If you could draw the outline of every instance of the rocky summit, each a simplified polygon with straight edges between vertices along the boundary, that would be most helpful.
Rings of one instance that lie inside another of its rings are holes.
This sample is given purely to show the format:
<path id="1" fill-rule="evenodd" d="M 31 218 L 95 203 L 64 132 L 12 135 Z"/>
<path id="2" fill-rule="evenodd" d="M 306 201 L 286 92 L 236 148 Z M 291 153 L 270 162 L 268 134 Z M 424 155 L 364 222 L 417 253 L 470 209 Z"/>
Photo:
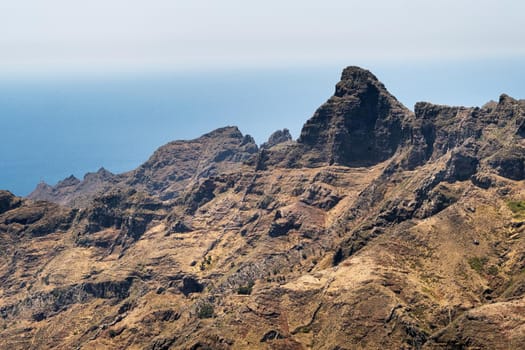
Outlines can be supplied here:
<path id="1" fill-rule="evenodd" d="M 420 101 L 412 111 L 403 106 L 370 71 L 348 66 L 336 86 L 334 94 L 306 122 L 296 142 L 286 129 L 276 132 L 261 147 L 235 127 L 224 127 L 191 141 L 174 141 L 159 148 L 146 163 L 125 174 L 112 174 L 104 168 L 81 179 L 70 177 L 53 186 L 41 183 L 28 198 L 19 198 L 6 191 L 0 191 L 0 349 L 309 349 L 524 349 L 525 339 L 525 102 L 505 95 L 480 107 L 450 107 Z"/>

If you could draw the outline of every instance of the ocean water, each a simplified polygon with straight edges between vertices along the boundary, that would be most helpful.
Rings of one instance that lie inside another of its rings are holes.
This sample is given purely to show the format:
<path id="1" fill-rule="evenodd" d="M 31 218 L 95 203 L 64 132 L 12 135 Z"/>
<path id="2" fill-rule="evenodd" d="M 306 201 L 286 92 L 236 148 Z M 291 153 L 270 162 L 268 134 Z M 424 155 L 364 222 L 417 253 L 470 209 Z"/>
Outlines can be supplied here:
<path id="1" fill-rule="evenodd" d="M 80 178 L 87 172 L 96 170 L 102 166 L 115 173 L 131 170 L 147 159 L 156 148 L 172 140 L 194 138 L 219 127 L 236 124 L 243 133 L 253 135 L 258 143 L 262 143 L 274 130 L 288 128 L 294 137 L 298 137 L 302 125 L 333 92 L 343 66 L 332 67 L 232 71 L 109 75 L 62 77 L 48 76 L 0 79 L 0 189 L 7 189 L 18 195 L 28 195 L 41 180 L 52 184 L 72 174 Z M 444 104 L 481 105 L 491 99 L 496 100 L 501 92 L 525 99 L 525 60 L 488 61 L 421 64 L 374 65 L 368 66 L 397 98 L 411 109 L 416 101 L 424 100 Z"/>

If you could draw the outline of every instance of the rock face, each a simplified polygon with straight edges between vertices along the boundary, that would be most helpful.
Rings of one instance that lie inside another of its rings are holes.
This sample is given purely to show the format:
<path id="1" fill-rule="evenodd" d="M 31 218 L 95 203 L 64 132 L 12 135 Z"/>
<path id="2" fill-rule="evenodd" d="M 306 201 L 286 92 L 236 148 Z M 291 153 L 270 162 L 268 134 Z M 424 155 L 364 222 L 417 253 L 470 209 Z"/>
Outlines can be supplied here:
<path id="1" fill-rule="evenodd" d="M 261 145 L 261 149 L 267 149 L 282 143 L 292 141 L 292 137 L 288 129 L 284 128 L 286 129 L 276 131 L 271 135 L 270 136 L 267 142 L 266 142 Z"/>
<path id="2" fill-rule="evenodd" d="M 42 183 L 28 200 L 0 190 L 0 348 L 17 349 L 127 348 L 168 349 L 525 349 L 525 278 L 523 273 L 525 250 L 525 101 L 502 95 L 499 101 L 473 108 L 417 103 L 412 114 L 393 97 L 371 72 L 353 66 L 345 69 L 333 95 L 306 123 L 297 142 L 285 130 L 275 133 L 259 150 L 251 137 L 232 127 L 221 128 L 194 140 L 172 142 L 159 148 L 146 163 L 129 173 L 114 175 L 102 169 L 79 180 L 71 176 L 53 187 Z"/>
<path id="3" fill-rule="evenodd" d="M 503 94 L 498 103 L 492 103 L 480 108 L 474 108 L 439 106 L 428 103 L 417 103 L 415 109 L 415 117 L 418 124 L 415 132 L 422 140 L 417 142 L 420 146 L 416 148 L 421 156 L 418 162 L 420 164 L 429 160 L 435 160 L 450 152 L 451 156 L 449 163 L 449 175 L 458 180 L 464 180 L 469 178 L 479 171 L 484 172 L 494 172 L 506 178 L 517 180 L 524 180 L 523 166 L 525 151 L 520 133 L 520 129 L 524 122 L 525 114 L 524 102 L 515 100 Z"/>
<path id="4" fill-rule="evenodd" d="M 20 236 L 33 237 L 40 237 L 60 231 L 67 231 L 71 226 L 76 211 L 74 211 L 61 207 L 53 203 L 43 202 L 35 202 L 27 201 L 17 197 L 6 191 L 0 191 L 0 234 L 5 234 L 6 241 L 12 239 L 17 240 Z"/>
<path id="5" fill-rule="evenodd" d="M 84 177 L 82 181 L 72 175 L 58 183 L 53 187 L 43 182 L 39 184 L 33 192 L 28 195 L 28 199 L 39 200 L 44 200 L 75 207 L 82 207 L 92 199 L 95 194 L 102 193 L 115 186 L 120 178 L 102 167 L 96 173 L 87 173 Z"/>
<path id="6" fill-rule="evenodd" d="M 167 199 L 175 197 L 190 181 L 213 176 L 226 171 L 231 168 L 235 168 L 252 157 L 259 150 L 251 136 L 242 134 L 237 127 L 224 127 L 216 130 L 191 141 L 176 141 L 159 148 L 148 161 L 129 174 L 126 183 L 130 185 L 143 187 L 149 193 L 159 195 L 163 198 Z"/>
<path id="7" fill-rule="evenodd" d="M 350 166 L 368 166 L 376 164 L 385 160 L 392 156 L 403 141 L 405 120 L 411 116 L 411 112 L 393 97 L 371 72 L 357 67 L 348 67 L 343 71 L 341 80 L 336 86 L 335 94 L 323 105 L 317 110 L 312 118 L 307 121 L 302 130 L 298 142 L 307 149 L 306 153 L 309 160 L 318 163 L 338 164 Z"/>
<path id="8" fill-rule="evenodd" d="M 15 208 L 21 205 L 22 201 L 11 193 L 7 191 L 0 191 L 0 214 L 2 214 L 7 211 Z"/>

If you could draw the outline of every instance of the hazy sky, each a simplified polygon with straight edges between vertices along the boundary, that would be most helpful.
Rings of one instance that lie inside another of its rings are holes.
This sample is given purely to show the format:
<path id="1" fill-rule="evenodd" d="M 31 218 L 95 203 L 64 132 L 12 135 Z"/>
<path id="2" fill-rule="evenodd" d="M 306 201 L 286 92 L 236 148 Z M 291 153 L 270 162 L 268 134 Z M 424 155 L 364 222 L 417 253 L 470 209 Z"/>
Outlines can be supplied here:
<path id="1" fill-rule="evenodd" d="M 287 0 L 248 1 L 244 0 L 81 0 L 0 0 L 0 73 L 13 73 L 41 71 L 137 70 L 210 69 L 221 67 L 260 67 L 332 64 L 345 64 L 353 62 L 410 61 L 470 59 L 525 56 L 525 2 L 514 0 L 366 0 Z"/>

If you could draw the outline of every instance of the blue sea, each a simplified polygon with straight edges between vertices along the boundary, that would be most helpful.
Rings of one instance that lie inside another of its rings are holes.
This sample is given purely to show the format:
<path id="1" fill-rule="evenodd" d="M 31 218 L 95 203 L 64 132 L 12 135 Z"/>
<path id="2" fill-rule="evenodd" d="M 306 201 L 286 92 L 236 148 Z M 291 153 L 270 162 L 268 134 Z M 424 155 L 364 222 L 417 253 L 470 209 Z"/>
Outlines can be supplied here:
<path id="1" fill-rule="evenodd" d="M 194 138 L 219 127 L 236 124 L 244 134 L 252 134 L 258 143 L 264 142 L 271 133 L 277 129 L 288 128 L 294 137 L 298 137 L 302 125 L 333 92 L 343 66 L 320 67 L 169 73 L 142 73 L 54 76 L 50 74 L 31 78 L 10 76 L 0 79 L 0 189 L 6 189 L 18 195 L 28 195 L 41 180 L 52 184 L 72 174 L 80 178 L 87 172 L 95 171 L 102 166 L 115 173 L 131 170 L 146 160 L 156 148 L 172 140 Z M 523 60 L 492 60 L 492 61 L 416 64 L 376 65 L 368 66 L 397 98 L 411 109 L 416 101 L 425 100 L 442 104 L 481 105 L 490 100 L 496 100 L 502 92 L 518 98 L 525 98 L 525 64 Z"/>

